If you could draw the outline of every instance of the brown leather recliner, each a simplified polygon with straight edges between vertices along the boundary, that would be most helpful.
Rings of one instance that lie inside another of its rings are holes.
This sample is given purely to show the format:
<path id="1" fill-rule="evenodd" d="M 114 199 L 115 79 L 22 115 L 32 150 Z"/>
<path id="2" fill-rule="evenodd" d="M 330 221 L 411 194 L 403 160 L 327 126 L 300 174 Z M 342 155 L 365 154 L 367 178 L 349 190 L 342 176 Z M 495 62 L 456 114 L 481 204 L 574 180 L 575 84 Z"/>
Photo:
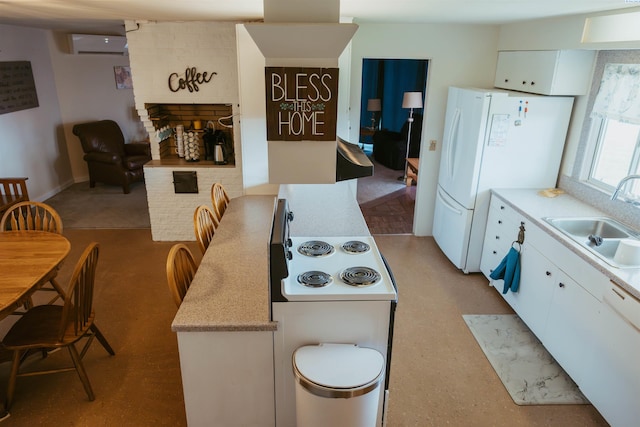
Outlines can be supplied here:
<path id="1" fill-rule="evenodd" d="M 110 119 L 74 125 L 72 132 L 80 139 L 84 153 L 84 159 L 88 164 L 91 188 L 95 187 L 96 182 L 122 186 L 125 194 L 130 192 L 130 184 L 137 181 L 144 181 L 143 165 L 151 159 L 149 143 L 130 143 L 126 144 L 121 130 L 116 122 Z"/>

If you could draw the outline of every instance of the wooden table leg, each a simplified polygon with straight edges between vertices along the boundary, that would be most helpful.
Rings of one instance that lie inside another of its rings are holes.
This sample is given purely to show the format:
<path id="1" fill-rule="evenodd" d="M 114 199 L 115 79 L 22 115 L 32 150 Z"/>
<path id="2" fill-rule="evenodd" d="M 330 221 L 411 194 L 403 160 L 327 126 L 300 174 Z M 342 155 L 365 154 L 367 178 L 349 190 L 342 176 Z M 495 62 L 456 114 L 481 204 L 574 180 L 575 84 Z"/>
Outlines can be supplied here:
<path id="1" fill-rule="evenodd" d="M 407 177 L 406 182 L 406 186 L 411 186 L 414 180 L 415 181 L 417 182 L 418 167 L 418 163 L 419 159 L 417 158 L 407 158 L 407 168 L 406 175 Z"/>

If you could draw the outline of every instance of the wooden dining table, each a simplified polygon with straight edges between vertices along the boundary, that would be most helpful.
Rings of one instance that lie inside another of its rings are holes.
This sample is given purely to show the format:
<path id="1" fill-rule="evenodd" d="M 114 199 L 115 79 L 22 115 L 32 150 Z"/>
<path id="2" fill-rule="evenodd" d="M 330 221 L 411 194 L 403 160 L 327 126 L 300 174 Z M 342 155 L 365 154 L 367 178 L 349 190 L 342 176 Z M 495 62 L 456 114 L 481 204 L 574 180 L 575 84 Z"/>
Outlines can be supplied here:
<path id="1" fill-rule="evenodd" d="M 0 233 L 0 320 L 5 318 L 23 305 L 34 292 L 56 275 L 60 266 L 70 251 L 71 244 L 63 235 L 42 231 L 5 231 Z M 0 422 L 10 416 L 5 409 L 4 404 L 0 402 Z M 5 360 L 9 356 L 5 350 L 0 348 L 0 360 Z"/>
<path id="2" fill-rule="evenodd" d="M 6 231 L 0 233 L 0 319 L 4 318 L 23 305 L 34 292 L 56 275 L 60 266 L 70 251 L 71 244 L 63 235 L 42 231 Z"/>

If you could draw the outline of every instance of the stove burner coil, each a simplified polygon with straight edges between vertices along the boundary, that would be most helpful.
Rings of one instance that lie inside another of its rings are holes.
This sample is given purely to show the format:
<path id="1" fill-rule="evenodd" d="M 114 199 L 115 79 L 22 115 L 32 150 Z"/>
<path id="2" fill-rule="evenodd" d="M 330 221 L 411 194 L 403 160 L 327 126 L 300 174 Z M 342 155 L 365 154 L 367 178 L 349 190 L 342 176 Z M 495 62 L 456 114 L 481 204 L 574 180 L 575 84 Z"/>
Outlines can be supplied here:
<path id="1" fill-rule="evenodd" d="M 317 240 L 313 240 L 302 243 L 298 248 L 298 252 L 303 255 L 307 256 L 316 257 L 326 256 L 332 254 L 334 251 L 334 247 L 330 244 L 326 242 Z"/>
<path id="2" fill-rule="evenodd" d="M 364 242 L 360 241 L 348 241 L 343 244 L 342 247 L 345 252 L 352 254 L 359 254 L 368 252 L 370 249 L 370 245 Z"/>
<path id="3" fill-rule="evenodd" d="M 318 288 L 323 287 L 329 285 L 332 281 L 331 275 L 321 271 L 308 271 L 298 275 L 297 279 L 299 283 L 305 286 L 313 288 Z"/>
<path id="4" fill-rule="evenodd" d="M 341 280 L 347 284 L 352 286 L 359 287 L 369 286 L 378 283 L 382 276 L 375 270 L 370 267 L 352 267 L 344 269 L 340 274 Z"/>

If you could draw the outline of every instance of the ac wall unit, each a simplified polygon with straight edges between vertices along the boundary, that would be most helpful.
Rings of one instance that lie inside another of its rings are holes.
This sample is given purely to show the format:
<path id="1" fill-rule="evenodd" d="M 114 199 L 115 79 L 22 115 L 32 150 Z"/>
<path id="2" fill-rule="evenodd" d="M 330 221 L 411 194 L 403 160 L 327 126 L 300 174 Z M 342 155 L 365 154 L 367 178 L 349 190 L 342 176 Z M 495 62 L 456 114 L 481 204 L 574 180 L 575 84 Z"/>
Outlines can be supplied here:
<path id="1" fill-rule="evenodd" d="M 70 34 L 69 39 L 70 49 L 73 54 L 101 54 L 124 55 L 128 55 L 128 48 L 126 36 L 97 35 L 83 34 Z"/>

